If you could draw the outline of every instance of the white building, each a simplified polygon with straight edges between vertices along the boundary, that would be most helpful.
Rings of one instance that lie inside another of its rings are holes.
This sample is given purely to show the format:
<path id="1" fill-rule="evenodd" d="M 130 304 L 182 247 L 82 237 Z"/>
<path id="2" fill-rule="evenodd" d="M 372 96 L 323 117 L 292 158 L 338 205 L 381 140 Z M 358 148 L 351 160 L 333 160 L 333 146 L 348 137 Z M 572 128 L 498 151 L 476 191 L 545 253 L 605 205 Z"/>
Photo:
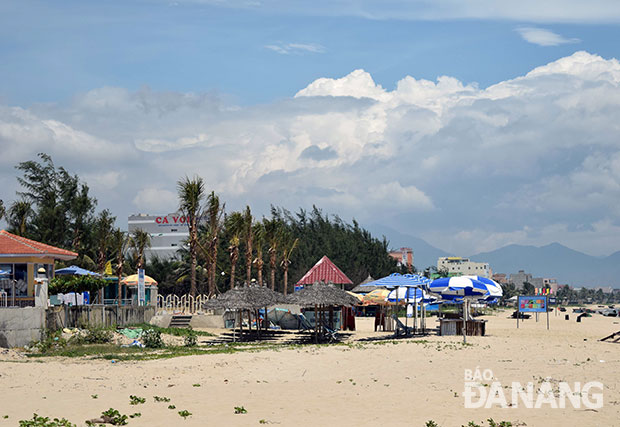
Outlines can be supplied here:
<path id="1" fill-rule="evenodd" d="M 489 278 L 493 274 L 488 263 L 474 262 L 470 261 L 468 258 L 456 257 L 439 257 L 437 264 L 437 269 L 446 271 L 452 275 L 474 275 Z"/>
<path id="2" fill-rule="evenodd" d="M 151 237 L 151 248 L 145 252 L 146 259 L 156 256 L 163 259 L 174 257 L 179 248 L 183 247 L 184 243 L 189 237 L 189 231 L 186 218 L 178 213 L 172 213 L 167 215 L 156 215 L 142 214 L 132 215 L 128 217 L 128 230 L 130 234 L 137 229 L 141 229 L 149 233 Z"/>

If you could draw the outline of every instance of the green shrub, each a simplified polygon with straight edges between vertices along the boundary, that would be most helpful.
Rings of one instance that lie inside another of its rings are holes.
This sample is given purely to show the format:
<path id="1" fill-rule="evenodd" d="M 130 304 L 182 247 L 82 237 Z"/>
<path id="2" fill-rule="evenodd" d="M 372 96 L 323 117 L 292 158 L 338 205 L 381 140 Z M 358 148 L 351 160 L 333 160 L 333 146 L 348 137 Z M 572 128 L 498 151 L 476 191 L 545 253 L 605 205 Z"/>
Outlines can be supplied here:
<path id="1" fill-rule="evenodd" d="M 143 343 L 145 347 L 150 348 L 164 348 L 164 343 L 161 337 L 161 333 L 157 330 L 153 329 L 147 329 L 143 331 L 141 338 Z"/>
<path id="2" fill-rule="evenodd" d="M 61 419 L 55 418 L 51 421 L 49 417 L 42 417 L 34 413 L 32 420 L 19 420 L 19 427 L 76 427 L 76 425 L 63 418 Z"/>
<path id="3" fill-rule="evenodd" d="M 120 414 L 120 412 L 114 408 L 110 408 L 109 410 L 102 412 L 101 417 L 108 423 L 114 425 L 128 425 L 128 416 Z"/>
<path id="4" fill-rule="evenodd" d="M 112 342 L 113 334 L 111 330 L 99 327 L 92 327 L 87 329 L 82 334 L 78 334 L 71 338 L 71 343 L 82 344 L 104 344 Z"/>
<path id="5" fill-rule="evenodd" d="M 195 347 L 197 344 L 197 335 L 195 331 L 190 327 L 188 328 L 188 332 L 186 336 L 185 334 L 184 341 L 184 345 L 187 347 Z"/>
<path id="6" fill-rule="evenodd" d="M 62 336 L 62 330 L 54 330 L 46 329 L 44 333 L 44 338 L 39 342 L 34 344 L 33 347 L 41 353 L 48 353 L 66 347 L 67 342 Z"/>
<path id="7" fill-rule="evenodd" d="M 142 397 L 139 397 L 134 395 L 130 395 L 130 405 L 134 405 L 143 404 L 146 402 L 146 399 Z"/>

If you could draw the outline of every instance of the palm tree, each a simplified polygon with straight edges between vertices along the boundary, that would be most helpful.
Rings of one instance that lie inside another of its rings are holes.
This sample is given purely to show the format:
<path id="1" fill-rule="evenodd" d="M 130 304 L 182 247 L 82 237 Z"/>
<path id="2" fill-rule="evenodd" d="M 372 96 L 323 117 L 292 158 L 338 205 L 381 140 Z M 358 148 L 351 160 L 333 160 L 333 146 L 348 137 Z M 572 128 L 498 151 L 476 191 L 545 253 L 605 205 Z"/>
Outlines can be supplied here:
<path id="1" fill-rule="evenodd" d="M 151 247 L 151 243 L 150 234 L 142 229 L 138 228 L 131 234 L 129 243 L 134 253 L 134 255 L 137 259 L 137 269 L 144 269 L 144 254 L 145 250 Z"/>
<path id="2" fill-rule="evenodd" d="M 112 250 L 115 255 L 116 261 L 116 271 L 118 282 L 118 305 L 121 306 L 122 288 L 121 283 L 125 252 L 129 243 L 129 239 L 126 233 L 121 230 L 117 228 L 111 232 L 110 239 L 110 246 Z"/>
<path id="3" fill-rule="evenodd" d="M 188 224 L 189 232 L 190 266 L 190 295 L 196 296 L 196 272 L 197 258 L 198 236 L 198 223 L 202 214 L 202 208 L 201 203 L 204 197 L 204 183 L 202 178 L 197 176 L 192 179 L 186 177 L 178 182 L 177 186 L 180 205 L 179 209 L 186 218 L 186 223 Z"/>
<path id="4" fill-rule="evenodd" d="M 208 242 L 207 246 L 208 250 L 208 255 L 207 259 L 208 267 L 208 280 L 209 296 L 213 296 L 216 292 L 217 258 L 219 236 L 222 225 L 222 217 L 224 210 L 224 204 L 220 205 L 220 198 L 212 191 L 208 197 L 206 210 L 208 218 Z"/>
<path id="5" fill-rule="evenodd" d="M 270 271 L 270 286 L 272 290 L 275 290 L 275 275 L 277 260 L 277 253 L 279 245 L 281 241 L 282 233 L 282 223 L 277 219 L 276 218 L 269 220 L 265 219 L 263 220 L 265 231 L 265 237 L 268 247 Z"/>
<path id="6" fill-rule="evenodd" d="M 263 286 L 263 275 L 262 277 L 264 263 L 263 256 L 263 246 L 265 242 L 265 229 L 262 223 L 258 222 L 253 226 L 254 241 L 256 248 L 256 258 L 252 261 L 256 265 L 257 271 L 257 278 L 259 286 Z"/>
<path id="7" fill-rule="evenodd" d="M 25 236 L 28 227 L 28 223 L 33 213 L 32 207 L 31 203 L 25 200 L 20 200 L 12 203 L 9 210 L 9 214 L 8 222 L 10 226 L 11 230 L 20 236 Z"/>
<path id="8" fill-rule="evenodd" d="M 236 266 L 239 256 L 239 248 L 241 240 L 241 235 L 244 229 L 244 216 L 238 212 L 234 212 L 226 218 L 226 226 L 227 230 L 231 235 L 228 248 L 231 265 L 230 282 L 230 289 L 233 289 L 235 285 L 235 276 Z"/>
<path id="9" fill-rule="evenodd" d="M 243 236 L 245 237 L 246 245 L 246 283 L 249 285 L 251 281 L 251 269 L 253 258 L 253 220 L 250 208 L 251 207 L 247 206 L 243 214 Z"/>
<path id="10" fill-rule="evenodd" d="M 292 253 L 297 246 L 299 241 L 298 237 L 292 241 L 288 235 L 283 244 L 282 255 L 282 259 L 280 264 L 283 270 L 283 294 L 287 296 L 288 280 L 288 270 L 291 262 L 290 259 Z"/>
<path id="11" fill-rule="evenodd" d="M 113 227 L 116 217 L 112 216 L 109 210 L 107 209 L 101 211 L 94 223 L 94 234 L 97 256 L 97 271 L 102 274 L 104 272 L 106 260 L 106 254 L 110 245 L 110 238 L 113 231 Z"/>

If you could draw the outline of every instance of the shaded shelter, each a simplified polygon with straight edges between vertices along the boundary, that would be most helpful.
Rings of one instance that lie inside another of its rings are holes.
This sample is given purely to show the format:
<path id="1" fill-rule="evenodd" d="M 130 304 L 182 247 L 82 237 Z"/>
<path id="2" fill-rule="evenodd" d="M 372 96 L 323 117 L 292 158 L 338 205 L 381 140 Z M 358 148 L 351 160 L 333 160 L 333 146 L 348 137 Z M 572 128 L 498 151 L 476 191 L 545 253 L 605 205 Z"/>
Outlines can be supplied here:
<path id="1" fill-rule="evenodd" d="M 260 329 L 258 319 L 258 310 L 264 308 L 267 313 L 266 307 L 287 301 L 283 294 L 276 292 L 265 286 L 260 286 L 250 285 L 231 289 L 215 298 L 208 301 L 202 306 L 206 309 L 221 309 L 238 312 L 239 314 L 239 320 L 240 332 L 242 332 L 242 322 L 243 312 L 254 313 L 257 323 L 257 330 L 260 338 Z M 251 315 L 249 315 L 250 323 L 251 328 Z"/>
<path id="2" fill-rule="evenodd" d="M 353 285 L 353 283 L 327 256 L 323 256 L 295 285 L 299 287 L 309 285 L 320 282 L 344 285 Z"/>
<path id="3" fill-rule="evenodd" d="M 292 294 L 287 297 L 287 303 L 296 304 L 307 308 L 311 307 L 314 309 L 315 327 L 315 342 L 318 342 L 319 336 L 319 331 L 324 330 L 327 326 L 324 321 L 323 314 L 327 307 L 329 308 L 330 316 L 330 320 L 333 319 L 333 306 L 341 306 L 350 307 L 358 304 L 358 299 L 345 291 L 331 284 L 327 284 L 319 282 L 312 285 Z"/>

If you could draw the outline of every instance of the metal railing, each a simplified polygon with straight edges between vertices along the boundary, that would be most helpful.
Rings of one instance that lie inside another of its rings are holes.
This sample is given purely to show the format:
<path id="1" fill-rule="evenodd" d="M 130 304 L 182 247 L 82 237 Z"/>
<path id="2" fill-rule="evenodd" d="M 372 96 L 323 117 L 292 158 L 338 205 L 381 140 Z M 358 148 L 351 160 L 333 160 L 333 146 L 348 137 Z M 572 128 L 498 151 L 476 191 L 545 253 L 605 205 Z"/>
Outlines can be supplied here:
<path id="1" fill-rule="evenodd" d="M 157 297 L 157 308 L 163 310 L 193 314 L 202 310 L 202 305 L 210 299 L 206 294 L 202 294 L 195 297 L 186 293 L 180 297 L 176 295 L 169 295 L 165 296 L 159 295 Z"/>

